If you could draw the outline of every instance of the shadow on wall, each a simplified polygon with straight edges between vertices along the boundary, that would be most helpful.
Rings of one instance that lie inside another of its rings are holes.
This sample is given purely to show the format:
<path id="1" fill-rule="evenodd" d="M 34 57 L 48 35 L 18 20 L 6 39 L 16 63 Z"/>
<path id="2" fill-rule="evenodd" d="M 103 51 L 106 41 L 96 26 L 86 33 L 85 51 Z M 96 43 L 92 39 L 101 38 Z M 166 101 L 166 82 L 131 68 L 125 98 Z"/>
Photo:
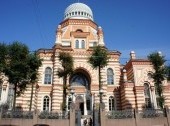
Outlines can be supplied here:
<path id="1" fill-rule="evenodd" d="M 115 88 L 113 92 L 114 96 L 114 98 L 117 98 L 114 100 L 118 101 L 120 101 L 116 103 L 116 106 L 117 110 L 131 109 L 135 109 L 136 108 L 132 108 L 132 105 L 129 100 L 125 99 L 126 98 L 122 99 L 121 96 L 120 87 L 116 87 L 118 88 Z"/>

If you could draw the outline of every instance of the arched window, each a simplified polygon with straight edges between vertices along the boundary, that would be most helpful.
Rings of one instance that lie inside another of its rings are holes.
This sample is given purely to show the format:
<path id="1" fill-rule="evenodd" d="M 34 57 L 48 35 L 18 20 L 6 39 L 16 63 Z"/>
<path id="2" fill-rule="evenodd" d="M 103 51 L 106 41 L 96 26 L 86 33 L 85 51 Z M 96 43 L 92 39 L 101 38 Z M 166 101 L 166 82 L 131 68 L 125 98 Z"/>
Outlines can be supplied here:
<path id="1" fill-rule="evenodd" d="M 93 42 L 93 47 L 97 46 L 97 42 Z"/>
<path id="2" fill-rule="evenodd" d="M 109 111 L 111 111 L 115 110 L 114 102 L 114 98 L 115 97 L 111 96 L 109 98 Z"/>
<path id="3" fill-rule="evenodd" d="M 52 80 L 52 69 L 49 67 L 48 66 L 45 70 L 44 84 L 51 84 Z"/>
<path id="4" fill-rule="evenodd" d="M 149 80 L 152 79 L 152 73 L 150 71 L 147 75 L 147 76 Z"/>
<path id="5" fill-rule="evenodd" d="M 114 84 L 114 82 L 113 75 L 114 77 L 113 70 L 110 68 L 108 68 L 107 71 L 107 84 L 111 84 L 109 85 Z"/>
<path id="6" fill-rule="evenodd" d="M 70 106 L 72 102 L 72 98 L 70 96 L 68 99 L 68 110 L 70 110 Z"/>
<path id="7" fill-rule="evenodd" d="M 84 74 L 80 73 L 77 73 L 72 76 L 70 81 L 71 85 L 78 86 L 82 86 L 89 87 L 89 83 L 88 79 Z"/>
<path id="8" fill-rule="evenodd" d="M 146 108 L 151 108 L 152 107 L 151 104 L 151 97 L 149 85 L 146 83 L 144 85 L 144 90 L 145 100 L 145 104 Z"/>
<path id="9" fill-rule="evenodd" d="M 75 48 L 79 48 L 79 41 L 77 39 L 75 43 Z"/>
<path id="10" fill-rule="evenodd" d="M 49 111 L 50 107 L 49 109 L 50 105 L 50 98 L 47 96 L 46 95 L 43 99 L 43 111 Z"/>
<path id="11" fill-rule="evenodd" d="M 82 45 L 83 50 L 85 47 L 85 41 L 83 39 L 81 43 Z"/>

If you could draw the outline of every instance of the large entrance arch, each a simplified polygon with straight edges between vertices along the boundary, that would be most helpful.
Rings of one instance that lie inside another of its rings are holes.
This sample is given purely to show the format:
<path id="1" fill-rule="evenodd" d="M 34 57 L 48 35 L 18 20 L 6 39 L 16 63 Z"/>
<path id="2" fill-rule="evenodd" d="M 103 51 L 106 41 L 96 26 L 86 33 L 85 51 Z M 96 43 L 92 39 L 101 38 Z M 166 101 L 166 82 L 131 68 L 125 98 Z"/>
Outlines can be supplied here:
<path id="1" fill-rule="evenodd" d="M 80 110 L 82 115 L 89 115 L 92 111 L 93 106 L 91 105 L 93 105 L 93 101 L 92 98 L 93 100 L 91 93 L 91 79 L 90 74 L 86 70 L 82 68 L 79 68 L 75 70 L 74 74 L 70 77 L 69 82 L 71 87 L 74 88 L 74 92 L 73 101 L 76 105 L 78 110 Z"/>
<path id="2" fill-rule="evenodd" d="M 85 70 L 81 68 L 77 69 L 76 69 L 74 74 L 70 77 L 70 85 L 73 86 L 83 86 L 88 90 L 92 89 L 91 88 L 91 78 L 88 72 Z"/>

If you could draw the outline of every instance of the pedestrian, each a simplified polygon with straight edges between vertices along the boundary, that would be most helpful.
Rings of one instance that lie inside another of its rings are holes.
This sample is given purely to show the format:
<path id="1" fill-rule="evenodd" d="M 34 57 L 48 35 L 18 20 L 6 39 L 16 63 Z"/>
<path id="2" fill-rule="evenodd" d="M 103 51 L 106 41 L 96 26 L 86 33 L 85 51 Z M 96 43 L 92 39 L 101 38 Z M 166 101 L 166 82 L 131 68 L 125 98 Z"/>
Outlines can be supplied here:
<path id="1" fill-rule="evenodd" d="M 90 116 L 89 122 L 89 126 L 92 126 L 92 118 Z"/>
<path id="2" fill-rule="evenodd" d="M 84 126 L 88 125 L 87 124 L 87 119 L 85 117 L 84 122 Z"/>

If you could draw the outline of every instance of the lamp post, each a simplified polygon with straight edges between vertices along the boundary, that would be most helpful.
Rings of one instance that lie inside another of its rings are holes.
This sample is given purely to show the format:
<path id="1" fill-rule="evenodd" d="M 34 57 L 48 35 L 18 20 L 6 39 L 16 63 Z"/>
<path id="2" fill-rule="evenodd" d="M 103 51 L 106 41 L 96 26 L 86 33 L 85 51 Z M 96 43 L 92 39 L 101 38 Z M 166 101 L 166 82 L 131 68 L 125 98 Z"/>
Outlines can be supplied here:
<path id="1" fill-rule="evenodd" d="M 73 97 L 74 93 L 75 93 L 73 88 L 71 87 L 70 93 L 72 96 L 72 104 L 73 102 Z"/>
<path id="2" fill-rule="evenodd" d="M 103 89 L 101 89 L 99 90 L 100 98 L 100 103 L 104 102 L 102 101 Z"/>

